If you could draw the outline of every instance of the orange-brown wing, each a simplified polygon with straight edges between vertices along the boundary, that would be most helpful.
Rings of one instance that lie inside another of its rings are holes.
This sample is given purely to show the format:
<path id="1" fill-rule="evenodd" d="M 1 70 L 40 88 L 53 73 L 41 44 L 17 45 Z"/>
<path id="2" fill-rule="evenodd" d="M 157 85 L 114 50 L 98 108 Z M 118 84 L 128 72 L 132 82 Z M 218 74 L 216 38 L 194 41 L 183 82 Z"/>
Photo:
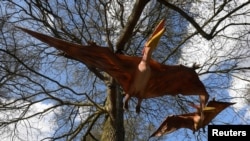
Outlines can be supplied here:
<path id="1" fill-rule="evenodd" d="M 160 126 L 151 136 L 151 137 L 156 136 L 162 136 L 163 134 L 167 134 L 172 132 L 181 128 L 186 128 L 190 129 L 194 131 L 194 118 L 200 115 L 197 113 L 186 113 L 188 114 L 176 115 L 172 116 L 168 116 L 166 119 Z M 215 107 L 215 110 L 211 111 L 208 111 L 204 113 L 204 120 L 202 125 L 203 126 L 198 128 L 202 128 L 204 127 L 210 123 L 212 119 L 214 119 L 218 114 L 231 105 L 236 104 L 234 103 L 224 102 L 220 102 L 213 100 L 214 101 L 210 101 L 207 106 L 210 107 Z"/>
<path id="2" fill-rule="evenodd" d="M 136 66 L 136 62 L 134 61 L 134 59 L 138 60 L 140 58 L 130 58 L 129 56 L 121 55 L 117 55 L 112 52 L 107 48 L 109 47 L 103 47 L 95 45 L 93 46 L 90 45 L 86 46 L 72 43 L 56 38 L 52 37 L 33 31 L 24 28 L 18 27 L 16 27 L 45 43 L 56 48 L 57 49 L 61 50 L 67 54 L 69 56 L 79 61 L 80 61 L 89 66 L 92 66 L 100 69 L 106 72 L 116 79 L 121 86 L 122 84 L 122 87 L 128 87 L 128 85 L 133 73 L 133 68 L 137 67 Z"/>
<path id="3" fill-rule="evenodd" d="M 202 127 L 204 127 L 210 123 L 218 114 L 231 105 L 235 104 L 236 103 L 225 102 L 221 102 L 213 100 L 209 102 L 208 102 L 207 106 L 210 107 L 215 107 L 215 110 L 208 111 L 204 113 L 204 119 Z"/>
<path id="4" fill-rule="evenodd" d="M 187 128 L 193 130 L 194 126 L 193 118 L 198 115 L 196 114 L 198 113 L 187 113 L 189 114 L 176 115 L 172 115 L 167 117 L 165 120 L 160 126 L 150 137 L 152 137 L 157 136 L 157 137 L 161 136 L 165 134 L 168 134 L 177 130 L 181 128 Z"/>

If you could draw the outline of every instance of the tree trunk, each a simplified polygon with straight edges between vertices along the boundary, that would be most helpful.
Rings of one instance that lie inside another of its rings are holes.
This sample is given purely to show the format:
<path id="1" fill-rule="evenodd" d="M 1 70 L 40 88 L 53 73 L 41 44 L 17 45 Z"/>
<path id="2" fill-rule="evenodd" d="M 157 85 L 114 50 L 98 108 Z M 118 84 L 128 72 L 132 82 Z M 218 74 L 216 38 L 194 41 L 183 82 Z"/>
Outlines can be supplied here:
<path id="1" fill-rule="evenodd" d="M 109 79 L 108 80 L 106 83 L 107 87 L 107 100 L 105 104 L 105 107 L 108 112 L 104 124 L 103 132 L 102 134 L 101 141 L 124 141 L 125 134 L 124 130 L 123 119 L 123 98 L 119 90 L 119 86 L 112 77 L 108 76 Z"/>

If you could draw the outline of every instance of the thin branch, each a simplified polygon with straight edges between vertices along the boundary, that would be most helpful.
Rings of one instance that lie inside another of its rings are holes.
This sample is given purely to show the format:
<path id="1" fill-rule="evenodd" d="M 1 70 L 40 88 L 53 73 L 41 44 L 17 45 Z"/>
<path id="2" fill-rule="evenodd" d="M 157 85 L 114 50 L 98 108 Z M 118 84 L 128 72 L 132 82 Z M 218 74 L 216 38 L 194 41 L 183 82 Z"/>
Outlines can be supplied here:
<path id="1" fill-rule="evenodd" d="M 207 34 L 197 22 L 185 12 L 183 10 L 176 6 L 170 3 L 166 0 L 159 0 L 157 1 L 163 4 L 169 8 L 177 12 L 182 16 L 193 25 L 196 30 L 205 38 L 208 40 L 212 39 L 213 37 L 212 38 L 211 34 Z"/>
<path id="2" fill-rule="evenodd" d="M 250 3 L 250 1 L 248 1 L 237 7 L 218 20 L 214 27 L 211 29 L 210 33 L 206 33 L 202 28 L 217 15 L 221 12 L 227 3 L 225 2 L 223 3 L 215 14 L 215 15 L 211 16 L 213 17 L 209 19 L 210 20 L 206 22 L 206 24 L 201 27 L 195 20 L 180 8 L 176 6 L 175 5 L 170 3 L 166 0 L 159 0 L 157 1 L 163 4 L 167 7 L 177 12 L 193 25 L 194 27 L 205 39 L 210 40 L 214 38 L 221 30 L 220 30 L 216 32 L 217 29 L 221 23 L 222 22 L 229 17 L 234 13 L 241 9 Z"/>
<path id="3" fill-rule="evenodd" d="M 88 129 L 87 133 L 90 131 L 88 130 L 92 130 L 91 129 L 95 123 L 102 113 L 103 112 L 96 112 L 98 113 L 94 113 L 91 117 L 90 115 L 89 117 L 86 121 L 86 122 L 81 123 L 75 130 L 71 136 L 69 140 L 73 140 L 82 130 L 85 125 L 89 122 L 91 122 L 91 124 Z"/>
<path id="4" fill-rule="evenodd" d="M 117 51 L 115 52 L 122 52 L 122 50 L 124 50 L 125 45 L 130 39 L 132 35 L 134 29 L 142 13 L 142 12 L 144 9 L 146 5 L 149 1 L 150 0 L 136 0 L 136 1 L 131 14 L 128 19 L 128 21 L 126 25 L 121 33 L 120 38 L 119 36 L 117 43 L 116 42 Z"/>
<path id="5" fill-rule="evenodd" d="M 209 70 L 205 72 L 198 74 L 201 75 L 211 73 L 227 73 L 235 71 L 241 71 L 239 70 L 243 71 L 247 70 L 250 71 L 250 67 L 244 67 L 234 68 L 235 67 L 221 70 L 213 70 L 209 71 Z"/>
<path id="6" fill-rule="evenodd" d="M 212 29 L 210 35 L 212 36 L 218 27 L 219 27 L 220 23 L 230 16 L 234 13 L 241 9 L 245 6 L 249 4 L 250 2 L 249 0 L 248 2 L 244 3 L 241 5 L 237 7 L 230 12 L 220 19 Z"/>
<path id="7" fill-rule="evenodd" d="M 49 80 L 52 82 L 56 83 L 57 85 L 63 88 L 65 88 L 69 90 L 73 93 L 77 95 L 81 95 L 83 94 L 79 94 L 72 89 L 59 83 L 59 82 L 54 80 L 54 79 L 48 77 L 32 69 L 28 66 L 21 60 L 16 56 L 8 51 L 3 49 L 0 49 L 0 51 L 1 51 L 11 56 L 15 59 L 28 70 L 39 76 L 40 76 Z"/>
<path id="8" fill-rule="evenodd" d="M 84 140 L 88 134 L 89 135 L 93 138 L 92 136 L 93 136 L 90 131 L 91 131 L 95 123 L 101 115 L 102 114 L 97 114 L 96 117 L 94 117 L 86 132 L 86 133 L 83 137 Z M 94 137 L 94 139 L 95 139 L 95 138 Z"/>

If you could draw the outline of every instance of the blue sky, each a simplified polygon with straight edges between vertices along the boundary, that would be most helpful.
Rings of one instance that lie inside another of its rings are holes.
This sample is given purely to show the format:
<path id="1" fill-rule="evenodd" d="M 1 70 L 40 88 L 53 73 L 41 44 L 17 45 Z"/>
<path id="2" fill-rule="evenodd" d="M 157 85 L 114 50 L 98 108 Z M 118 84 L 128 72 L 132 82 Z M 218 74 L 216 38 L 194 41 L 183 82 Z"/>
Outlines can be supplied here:
<path id="1" fill-rule="evenodd" d="M 240 99 L 230 99 L 230 97 L 237 97 L 242 95 L 245 91 L 235 91 L 234 89 L 242 89 L 247 87 L 245 82 L 235 78 L 230 75 L 228 76 L 222 74 L 216 73 L 218 74 L 206 74 L 199 76 L 204 83 L 209 93 L 211 98 L 215 97 L 217 100 L 237 102 L 237 104 L 227 109 L 217 116 L 212 122 L 212 124 L 249 124 L 250 119 L 249 110 L 249 105 Z M 205 67 L 197 72 L 202 73 L 207 70 L 210 66 L 206 65 L 214 61 L 218 62 L 223 61 L 220 65 L 211 67 L 210 71 L 224 69 L 239 62 L 225 61 L 228 54 L 228 50 L 233 48 L 236 43 L 232 41 L 225 41 L 223 37 L 218 38 L 219 41 L 214 40 L 210 41 L 205 40 L 199 35 L 191 39 L 188 43 L 183 46 L 181 57 L 183 58 L 175 59 L 169 59 L 173 62 L 167 62 L 175 64 L 178 63 L 184 64 L 191 65 L 195 62 L 199 64 L 205 64 Z M 44 63 L 48 61 L 55 61 L 54 64 L 56 66 L 42 66 L 40 72 L 43 73 L 48 73 L 46 75 L 53 79 L 60 80 L 60 83 L 66 85 L 73 78 L 68 78 L 64 76 L 71 75 L 76 75 L 74 78 L 78 77 L 75 71 L 79 72 L 86 69 L 83 64 L 79 65 L 79 64 L 70 63 L 66 64 L 62 61 L 66 61 L 61 57 L 56 57 L 56 60 L 52 54 L 43 59 Z M 177 131 L 168 135 L 162 137 L 167 141 L 171 141 L 182 140 L 191 141 L 200 140 L 196 138 L 197 132 L 194 136 L 191 130 L 185 129 L 181 129 Z M 37 127 L 42 129 L 42 135 L 46 135 L 46 134 L 51 132 L 58 125 L 49 123 L 46 118 L 38 119 L 40 118 L 35 118 L 30 121 L 37 123 Z M 78 79 L 80 80 L 74 83 L 74 89 L 78 92 L 84 92 L 91 93 L 86 89 L 92 85 L 90 84 L 95 81 L 91 78 L 90 80 L 91 83 L 85 85 L 88 87 L 83 87 L 79 84 L 86 81 Z M 37 104 L 31 113 L 36 111 L 34 109 L 42 110 L 52 104 L 50 100 Z M 183 29 L 177 27 L 172 30 L 178 31 L 187 30 L 193 30 L 192 26 L 187 23 L 181 23 L 183 28 Z M 103 94 L 105 90 L 102 83 L 95 83 L 96 91 L 101 91 Z M 48 83 L 46 81 L 47 88 L 52 90 L 57 88 L 58 86 L 52 82 Z M 60 93 L 65 99 L 70 98 L 69 91 L 65 90 Z M 220 52 L 215 52 L 217 44 L 218 45 L 222 43 L 225 43 L 225 48 L 220 49 Z M 160 125 L 164 118 L 160 119 L 156 119 L 154 123 L 155 126 Z M 233 27 L 226 34 L 232 35 L 236 31 Z M 32 25 L 30 25 L 24 22 L 18 23 L 24 27 L 28 27 Z M 206 141 L 206 134 L 200 134 L 201 140 Z M 46 49 L 46 53 L 50 53 L 55 50 L 51 48 Z M 47 118 L 53 122 L 53 115 L 49 114 Z M 163 56 L 161 52 L 165 47 L 160 47 L 158 52 Z M 217 57 L 217 60 L 210 60 L 210 57 Z M 250 66 L 249 62 L 240 65 Z M 161 117 L 168 116 L 168 113 L 164 113 Z M 27 39 L 34 41 L 37 41 L 33 39 L 27 36 Z M 72 70 L 72 66 L 73 67 L 77 65 L 77 67 Z M 20 127 L 19 131 L 23 130 L 23 127 Z M 60 108 L 57 112 L 61 114 Z M 75 95 L 75 99 L 80 98 Z M 60 68 L 64 68 L 63 70 L 59 71 Z M 176 41 L 180 39 L 177 36 Z M 132 110 L 135 107 L 130 106 Z M 171 109 L 169 113 L 174 112 Z M 39 54 L 42 56 L 47 54 Z M 100 103 L 99 99 L 95 99 Z M 146 106 L 147 102 L 144 102 L 145 106 Z M 210 14 L 208 13 L 200 13 L 203 14 Z M 152 140 L 157 139 L 158 138 L 153 138 Z M 98 36 L 97 38 L 103 38 Z M 33 136 L 29 137 L 33 139 Z M 202 19 L 197 19 L 198 21 Z M 34 132 L 36 134 L 40 133 Z"/>

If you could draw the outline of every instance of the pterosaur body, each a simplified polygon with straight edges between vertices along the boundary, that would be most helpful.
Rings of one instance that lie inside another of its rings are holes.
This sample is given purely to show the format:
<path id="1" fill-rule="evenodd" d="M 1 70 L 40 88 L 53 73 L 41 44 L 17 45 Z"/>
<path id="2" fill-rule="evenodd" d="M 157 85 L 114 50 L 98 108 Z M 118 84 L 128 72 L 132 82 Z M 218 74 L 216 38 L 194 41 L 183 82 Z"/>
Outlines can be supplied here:
<path id="1" fill-rule="evenodd" d="M 208 102 L 207 106 L 212 107 L 214 107 L 214 109 L 210 111 L 205 111 L 204 114 L 204 119 L 200 126 L 199 125 L 200 115 L 198 111 L 197 112 L 184 114 L 178 115 L 174 115 L 168 116 L 165 120 L 160 126 L 151 136 L 151 137 L 156 136 L 161 136 L 165 134 L 168 134 L 177 130 L 181 128 L 187 128 L 193 131 L 194 132 L 200 129 L 201 128 L 203 128 L 211 122 L 218 114 L 231 105 L 235 104 L 236 103 L 225 102 L 221 102 L 213 100 L 209 102 Z"/>
<path id="2" fill-rule="evenodd" d="M 165 95 L 175 95 L 179 94 L 186 95 L 200 95 L 200 103 L 202 108 L 204 107 L 208 99 L 208 94 L 204 86 L 195 71 L 195 67 L 191 68 L 180 65 L 167 65 L 161 64 L 151 59 L 151 55 L 157 44 L 160 37 L 165 30 L 163 27 L 163 21 L 158 26 L 155 31 L 145 45 L 142 57 L 130 56 L 125 55 L 121 54 L 116 54 L 111 51 L 108 47 L 104 47 L 93 44 L 94 45 L 81 45 L 68 42 L 26 29 L 19 27 L 20 29 L 43 42 L 49 45 L 54 47 L 59 50 L 63 51 L 66 55 L 84 63 L 89 66 L 95 67 L 106 72 L 114 78 L 121 86 L 126 93 L 124 108 L 128 109 L 128 102 L 131 97 L 135 97 L 139 100 L 135 110 L 139 113 L 141 101 L 144 99 L 157 97 Z"/>

